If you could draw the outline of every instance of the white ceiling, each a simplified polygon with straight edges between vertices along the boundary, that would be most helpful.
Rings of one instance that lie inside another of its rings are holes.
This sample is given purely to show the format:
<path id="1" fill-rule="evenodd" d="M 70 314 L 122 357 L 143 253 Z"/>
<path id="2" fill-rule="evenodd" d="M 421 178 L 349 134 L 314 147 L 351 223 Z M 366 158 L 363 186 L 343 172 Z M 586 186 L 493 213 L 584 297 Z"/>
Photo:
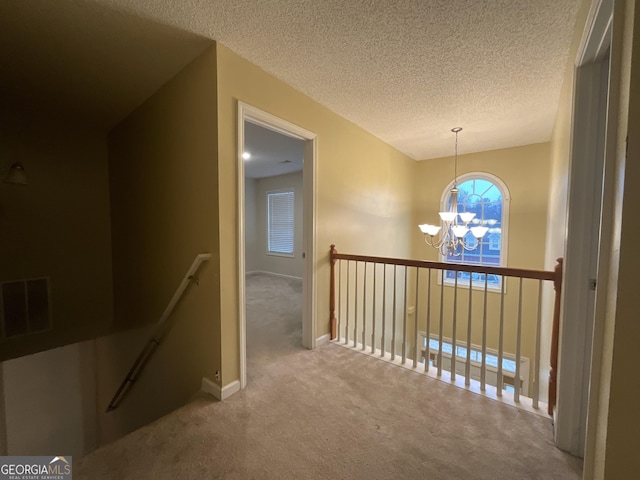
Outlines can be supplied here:
<path id="1" fill-rule="evenodd" d="M 459 153 L 464 153 L 548 141 L 555 116 L 579 0 L 302 0 L 53 0 L 29 1 L 9 0 L 0 3 L 0 52 L 3 64 L 0 87 L 14 98 L 60 98 L 108 124 L 118 120 L 215 39 L 234 51 L 415 159 L 435 158 L 452 154 L 452 126 L 463 126 Z M 66 102 L 48 100 L 59 108 Z"/>

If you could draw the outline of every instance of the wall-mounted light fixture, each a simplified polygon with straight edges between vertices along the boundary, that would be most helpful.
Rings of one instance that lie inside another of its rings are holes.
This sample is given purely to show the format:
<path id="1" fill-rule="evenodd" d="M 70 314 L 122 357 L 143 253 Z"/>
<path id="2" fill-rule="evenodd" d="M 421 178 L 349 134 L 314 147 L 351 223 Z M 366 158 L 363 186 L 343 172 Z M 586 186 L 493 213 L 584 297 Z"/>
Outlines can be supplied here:
<path id="1" fill-rule="evenodd" d="M 18 185 L 27 185 L 27 179 L 25 169 L 23 165 L 19 161 L 11 165 L 7 174 L 4 179 L 5 184 L 6 183 Z"/>

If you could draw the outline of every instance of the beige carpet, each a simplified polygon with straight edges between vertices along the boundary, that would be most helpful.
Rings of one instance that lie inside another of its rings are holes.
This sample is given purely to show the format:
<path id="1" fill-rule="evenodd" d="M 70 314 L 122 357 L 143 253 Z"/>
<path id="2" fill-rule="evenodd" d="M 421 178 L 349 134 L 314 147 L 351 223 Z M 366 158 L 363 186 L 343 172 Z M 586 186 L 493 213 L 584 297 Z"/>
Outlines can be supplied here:
<path id="1" fill-rule="evenodd" d="M 202 396 L 177 411 L 74 463 L 76 479 L 379 479 L 581 479 L 581 461 L 556 449 L 552 442 L 550 421 L 332 344 L 308 352 L 300 347 L 300 304 L 301 290 L 299 282 L 268 276 L 250 276 L 247 281 L 248 347 L 248 387 L 221 403 Z"/>

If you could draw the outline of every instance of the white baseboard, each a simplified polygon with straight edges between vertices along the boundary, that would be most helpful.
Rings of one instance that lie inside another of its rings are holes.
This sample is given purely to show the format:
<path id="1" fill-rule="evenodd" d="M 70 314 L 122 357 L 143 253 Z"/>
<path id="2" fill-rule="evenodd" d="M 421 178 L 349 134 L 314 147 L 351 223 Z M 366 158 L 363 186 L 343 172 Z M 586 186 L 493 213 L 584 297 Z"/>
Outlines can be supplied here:
<path id="1" fill-rule="evenodd" d="M 298 280 L 302 281 L 302 277 L 300 277 L 289 275 L 272 272 L 265 271 L 259 270 L 252 270 L 254 271 L 249 271 L 245 273 L 245 276 L 255 275 L 260 274 L 265 275 L 285 278 Z"/>
<path id="2" fill-rule="evenodd" d="M 240 390 L 240 383 L 238 380 L 234 381 L 227 385 L 222 388 L 208 378 L 204 377 L 203 376 L 201 388 L 204 392 L 208 393 L 214 397 L 219 400 L 224 400 L 232 395 L 236 393 Z"/>
<path id="3" fill-rule="evenodd" d="M 213 396 L 219 400 L 221 399 L 221 387 L 216 384 L 212 381 L 205 377 L 203 377 L 202 380 L 201 389 L 205 392 Z"/>
<path id="4" fill-rule="evenodd" d="M 222 392 L 221 399 L 223 400 L 227 398 L 240 391 L 240 384 L 239 380 L 235 380 L 222 388 Z"/>
<path id="5" fill-rule="evenodd" d="M 329 342 L 331 340 L 330 335 L 331 334 L 326 334 L 321 336 L 316 339 L 316 347 L 318 347 Z"/>

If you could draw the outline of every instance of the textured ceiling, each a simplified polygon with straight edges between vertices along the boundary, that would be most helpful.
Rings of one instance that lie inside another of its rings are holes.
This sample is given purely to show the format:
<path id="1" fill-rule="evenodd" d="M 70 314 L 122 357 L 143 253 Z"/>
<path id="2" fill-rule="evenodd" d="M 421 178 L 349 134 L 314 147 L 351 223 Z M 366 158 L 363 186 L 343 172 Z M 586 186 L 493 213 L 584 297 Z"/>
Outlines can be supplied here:
<path id="1" fill-rule="evenodd" d="M 40 2 L 9 0 L 0 9 L 3 25 L 14 8 L 22 15 L 15 22 L 26 22 L 38 5 L 47 5 L 33 29 L 63 30 L 61 44 L 88 65 L 80 65 L 80 74 L 109 84 L 103 90 L 125 90 L 132 98 L 142 93 L 145 75 L 152 84 L 202 50 L 206 38 L 217 40 L 242 56 L 414 158 L 423 160 L 452 154 L 452 127 L 461 125 L 465 129 L 460 138 L 460 153 L 548 141 L 554 120 L 579 0 L 195 0 L 44 0 Z M 134 92 L 121 71 L 133 65 L 130 81 L 141 86 Z M 87 57 L 94 47 L 106 63 L 106 67 Z M 70 53 L 64 62 L 71 66 L 76 64 Z M 163 47 L 148 51 L 153 43 Z M 1 40 L 12 34 L 2 32 Z"/>

